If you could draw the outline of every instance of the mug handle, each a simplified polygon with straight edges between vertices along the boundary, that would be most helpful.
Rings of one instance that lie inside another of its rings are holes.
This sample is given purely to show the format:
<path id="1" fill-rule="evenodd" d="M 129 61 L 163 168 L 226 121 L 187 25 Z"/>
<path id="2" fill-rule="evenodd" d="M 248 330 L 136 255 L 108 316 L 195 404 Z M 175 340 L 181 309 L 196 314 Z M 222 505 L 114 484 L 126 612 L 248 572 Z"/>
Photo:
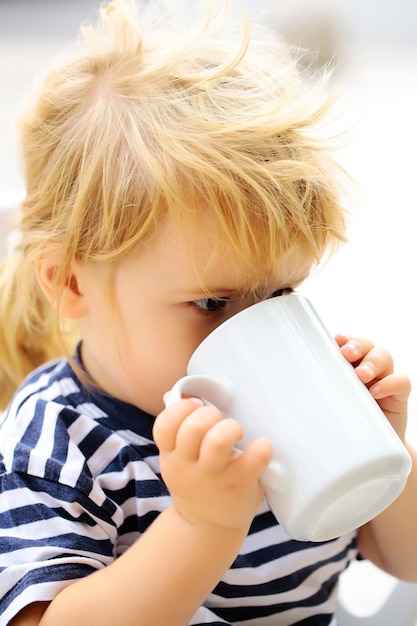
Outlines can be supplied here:
<path id="1" fill-rule="evenodd" d="M 234 397 L 231 380 L 225 379 L 222 380 L 202 375 L 187 375 L 176 382 L 172 389 L 165 397 L 165 403 L 168 408 L 172 403 L 181 399 L 183 394 L 200 397 L 202 400 L 214 405 L 222 412 L 228 412 L 231 406 Z"/>
<path id="2" fill-rule="evenodd" d="M 228 379 L 218 379 L 202 375 L 187 375 L 176 382 L 172 389 L 165 395 L 165 405 L 168 407 L 175 402 L 180 400 L 184 394 L 200 397 L 202 400 L 214 405 L 223 413 L 228 415 L 235 395 L 233 389 L 233 383 Z M 261 476 L 261 482 L 265 488 L 275 491 L 285 489 L 284 472 L 282 465 L 277 460 L 272 460 Z M 235 448 L 238 453 L 241 453 L 241 449 Z"/>

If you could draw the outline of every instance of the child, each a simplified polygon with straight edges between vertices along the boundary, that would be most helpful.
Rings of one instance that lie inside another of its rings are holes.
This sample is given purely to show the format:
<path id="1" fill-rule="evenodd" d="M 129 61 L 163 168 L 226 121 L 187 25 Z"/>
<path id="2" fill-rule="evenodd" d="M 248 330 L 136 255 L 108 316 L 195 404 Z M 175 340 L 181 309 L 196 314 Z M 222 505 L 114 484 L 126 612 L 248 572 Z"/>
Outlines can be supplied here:
<path id="1" fill-rule="evenodd" d="M 357 532 L 323 543 L 296 542 L 286 535 L 264 502 L 259 477 L 271 458 L 271 442 L 260 437 L 238 458 L 232 451 L 241 434 L 239 424 L 193 398 L 184 399 L 164 410 L 163 395 L 185 372 L 189 356 L 206 335 L 226 319 L 255 302 L 296 288 L 333 244 L 344 239 L 344 214 L 338 198 L 337 172 L 313 130 L 325 111 L 313 107 L 313 97 L 299 77 L 291 51 L 242 21 L 235 30 L 231 17 L 217 6 L 205 21 L 179 24 L 178 2 L 171 23 L 159 10 L 153 18 L 127 0 L 114 0 L 102 13 L 102 27 L 85 33 L 89 51 L 49 75 L 33 108 L 22 121 L 22 135 L 27 191 L 21 210 L 19 247 L 2 271 L 3 355 L 19 355 L 16 364 L 5 358 L 2 372 L 10 390 L 25 369 L 63 350 L 66 357 L 39 366 L 17 390 L 5 414 L 0 432 L 2 460 L 0 511 L 2 534 L 0 556 L 1 624 L 184 626 L 188 624 L 329 624 L 334 610 L 338 576 L 358 553 L 398 576 L 417 580 L 416 479 L 413 473 L 402 495 L 384 513 Z M 404 440 L 409 380 L 394 373 L 391 356 L 368 341 L 338 336 L 339 346 Z M 78 325 L 79 343 L 73 347 L 63 320 Z"/>

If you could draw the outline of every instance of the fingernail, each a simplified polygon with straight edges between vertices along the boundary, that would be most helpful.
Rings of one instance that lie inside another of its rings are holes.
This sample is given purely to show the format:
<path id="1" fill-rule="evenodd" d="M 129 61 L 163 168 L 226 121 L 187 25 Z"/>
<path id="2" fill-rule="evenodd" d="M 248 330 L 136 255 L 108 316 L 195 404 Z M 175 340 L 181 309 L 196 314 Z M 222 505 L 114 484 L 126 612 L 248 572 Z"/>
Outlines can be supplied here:
<path id="1" fill-rule="evenodd" d="M 344 347 L 349 349 L 355 357 L 360 355 L 360 351 L 358 347 L 355 343 L 351 342 L 347 342 Z"/>
<path id="2" fill-rule="evenodd" d="M 359 370 L 367 374 L 367 375 L 370 381 L 371 379 L 375 377 L 376 373 L 375 366 L 374 368 L 373 364 L 367 363 L 361 363 L 361 364 L 357 366 L 356 370 Z"/>
<path id="3" fill-rule="evenodd" d="M 381 389 L 380 385 L 376 385 L 369 389 L 369 390 L 372 395 L 374 398 L 378 398 L 379 395 L 381 391 Z"/>

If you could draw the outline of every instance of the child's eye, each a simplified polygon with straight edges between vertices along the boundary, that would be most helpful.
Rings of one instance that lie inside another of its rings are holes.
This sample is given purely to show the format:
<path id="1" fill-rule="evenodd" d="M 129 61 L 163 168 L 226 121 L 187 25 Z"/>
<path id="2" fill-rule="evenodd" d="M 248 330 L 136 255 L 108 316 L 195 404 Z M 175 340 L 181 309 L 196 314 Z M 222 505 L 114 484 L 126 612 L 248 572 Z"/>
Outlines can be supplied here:
<path id="1" fill-rule="evenodd" d="M 226 298 L 219 299 L 211 298 L 203 298 L 205 299 L 195 300 L 189 304 L 204 313 L 212 313 L 224 309 L 227 303 L 228 299 Z"/>
<path id="2" fill-rule="evenodd" d="M 291 293 L 294 290 L 290 288 L 282 288 L 275 291 L 271 294 L 269 295 L 268 299 L 269 299 Z"/>

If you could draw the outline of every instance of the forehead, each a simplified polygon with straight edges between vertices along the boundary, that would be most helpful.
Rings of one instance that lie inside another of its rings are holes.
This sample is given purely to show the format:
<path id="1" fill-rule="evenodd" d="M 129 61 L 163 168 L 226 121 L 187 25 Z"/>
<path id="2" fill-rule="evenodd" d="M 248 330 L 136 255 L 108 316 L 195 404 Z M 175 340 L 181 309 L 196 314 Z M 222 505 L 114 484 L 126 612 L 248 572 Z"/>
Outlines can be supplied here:
<path id="1" fill-rule="evenodd" d="M 165 284 L 168 289 L 174 288 L 190 295 L 201 291 L 226 294 L 230 291 L 242 293 L 272 287 L 291 287 L 301 282 L 308 274 L 312 265 L 312 259 L 302 254 L 295 246 L 276 257 L 273 270 L 262 273 L 259 268 L 254 269 L 247 252 L 232 248 L 225 239 L 219 239 L 218 229 L 206 219 L 202 220 L 191 229 L 179 223 L 172 218 L 167 218 L 158 235 L 148 242 L 138 256 L 138 260 L 151 280 L 161 286 Z"/>

